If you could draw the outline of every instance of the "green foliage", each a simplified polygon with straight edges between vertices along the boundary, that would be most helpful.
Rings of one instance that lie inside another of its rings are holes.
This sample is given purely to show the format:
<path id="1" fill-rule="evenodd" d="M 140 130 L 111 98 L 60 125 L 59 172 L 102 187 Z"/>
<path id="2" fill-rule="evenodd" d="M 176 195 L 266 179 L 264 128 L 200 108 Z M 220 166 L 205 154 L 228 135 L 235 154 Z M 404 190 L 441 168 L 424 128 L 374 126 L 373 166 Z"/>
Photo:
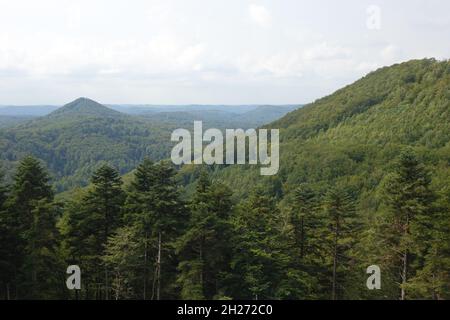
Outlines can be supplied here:
<path id="1" fill-rule="evenodd" d="M 449 124 L 450 78 L 450 62 L 427 59 L 404 63 L 375 71 L 355 83 L 286 116 L 268 127 L 281 129 L 280 172 L 276 177 L 261 177 L 258 168 L 250 166 L 184 166 L 177 171 L 166 162 L 153 162 L 140 153 L 140 126 L 130 134 L 129 119 L 96 105 L 88 111 L 90 119 L 76 117 L 90 102 L 80 101 L 50 116 L 60 120 L 61 128 L 54 130 L 55 122 L 47 118 L 36 121 L 36 131 L 17 128 L 8 136 L 1 136 L 0 144 L 11 162 L 21 158 L 23 150 L 12 148 L 12 140 L 42 148 L 33 138 L 49 143 L 40 151 L 53 172 L 61 172 L 59 177 L 92 176 L 90 186 L 64 194 L 64 208 L 54 199 L 48 176 L 38 159 L 25 157 L 17 168 L 12 186 L 0 185 L 0 295 L 7 298 L 162 299 L 450 299 L 450 294 L 450 166 Z M 69 264 L 79 264 L 83 273 L 83 286 L 78 295 L 68 293 L 58 272 Z M 367 290 L 367 267 L 374 264 L 381 267 L 381 290 Z M 124 185 L 118 171 L 105 164 L 99 167 L 98 162 L 109 159 L 124 172 L 135 168 L 135 159 L 143 160 L 133 172 L 128 174 Z M 63 151 L 51 144 L 67 133 L 78 144 Z M 60 161 L 62 155 L 67 156 L 67 168 Z M 117 150 L 125 151 L 126 157 L 117 157 Z M 159 154 L 151 158 L 159 161 Z"/>

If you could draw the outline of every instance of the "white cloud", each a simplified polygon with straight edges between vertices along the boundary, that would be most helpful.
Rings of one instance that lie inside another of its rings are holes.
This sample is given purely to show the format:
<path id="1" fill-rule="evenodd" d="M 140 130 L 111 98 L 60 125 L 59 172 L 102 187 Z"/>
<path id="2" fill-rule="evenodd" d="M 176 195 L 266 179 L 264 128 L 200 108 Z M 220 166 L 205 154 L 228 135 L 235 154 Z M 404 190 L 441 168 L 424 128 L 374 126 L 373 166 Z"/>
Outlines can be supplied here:
<path id="1" fill-rule="evenodd" d="M 399 50 L 395 45 L 389 44 L 391 45 L 388 45 L 383 48 L 382 49 L 380 54 L 383 59 L 388 62 L 395 61 L 399 54 Z"/>
<path id="2" fill-rule="evenodd" d="M 257 1 L 229 0 L 225 2 L 205 0 L 192 1 L 174 0 L 135 0 L 131 7 L 127 2 L 116 0 L 80 0 L 75 4 L 69 0 L 12 1 L 0 0 L 0 104 L 15 103 L 62 103 L 77 95 L 100 97 L 102 101 L 116 102 L 169 103 L 289 103 L 306 102 L 324 95 L 349 83 L 375 68 L 413 58 L 433 57 L 450 58 L 450 42 L 444 41 L 450 32 L 450 1 L 436 5 L 436 0 L 409 2 L 405 0 L 386 2 L 380 7 L 386 14 L 383 18 L 383 27 L 375 33 L 368 31 L 364 23 L 366 15 L 360 0 L 348 0 L 345 7 L 333 0 L 323 0 L 314 2 L 265 0 Z"/>
<path id="3" fill-rule="evenodd" d="M 251 20 L 258 25 L 262 27 L 268 27 L 272 24 L 272 19 L 271 14 L 268 9 L 261 5 L 254 4 L 250 4 L 248 9 Z"/>

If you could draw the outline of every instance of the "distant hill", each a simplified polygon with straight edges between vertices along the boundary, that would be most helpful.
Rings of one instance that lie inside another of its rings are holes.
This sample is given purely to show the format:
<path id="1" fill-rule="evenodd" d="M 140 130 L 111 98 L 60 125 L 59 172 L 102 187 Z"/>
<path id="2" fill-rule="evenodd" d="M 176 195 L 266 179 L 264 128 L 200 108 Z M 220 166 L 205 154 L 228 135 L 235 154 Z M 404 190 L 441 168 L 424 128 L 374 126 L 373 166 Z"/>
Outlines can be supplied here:
<path id="1" fill-rule="evenodd" d="M 90 99 L 81 97 L 77 99 L 50 113 L 48 116 L 49 119 L 54 119 L 68 117 L 72 116 L 93 117 L 101 117 L 116 118 L 121 116 L 121 113 L 105 106 L 94 101 Z"/>
<path id="2" fill-rule="evenodd" d="M 4 115 L 0 115 L 0 128 L 8 128 L 16 126 L 20 124 L 28 121 L 36 117 L 34 116 L 20 116 Z"/>
<path id="3" fill-rule="evenodd" d="M 59 106 L 45 105 L 20 106 L 8 106 L 2 105 L 4 106 L 0 106 L 0 115 L 5 116 L 33 116 L 35 117 L 40 116 L 44 116 L 55 110 L 59 108 Z"/>
<path id="4" fill-rule="evenodd" d="M 282 113 L 288 112 L 291 108 L 275 107 L 268 111 L 265 117 L 245 113 L 241 115 L 221 110 L 203 110 L 164 112 L 153 112 L 137 115 L 126 114 L 110 108 L 87 98 L 79 98 L 61 107 L 42 117 L 27 117 L 20 120 L 9 116 L 4 119 L 6 123 L 2 124 L 0 115 L 0 156 L 7 172 L 11 172 L 18 160 L 29 154 L 36 156 L 45 162 L 54 177 L 55 184 L 59 191 L 86 184 L 90 175 L 100 162 L 106 161 L 120 169 L 121 173 L 125 173 L 135 168 L 142 159 L 147 156 L 155 160 L 170 157 L 170 150 L 173 144 L 169 139 L 173 130 L 180 127 L 192 130 L 194 120 L 202 120 L 205 127 L 228 128 L 248 128 L 264 124 L 267 117 L 274 120 Z"/>
<path id="5" fill-rule="evenodd" d="M 115 111 L 86 98 L 80 98 L 43 117 L 37 118 L 12 128 L 0 129 L 0 150 L 3 163 L 7 170 L 14 166 L 16 162 L 28 154 L 32 154 L 44 161 L 54 177 L 58 191 L 87 183 L 87 179 L 100 162 L 107 161 L 120 169 L 123 174 L 132 169 L 146 156 L 156 159 L 160 159 L 167 156 L 170 148 L 170 134 L 173 128 L 166 124 L 162 126 Z"/>

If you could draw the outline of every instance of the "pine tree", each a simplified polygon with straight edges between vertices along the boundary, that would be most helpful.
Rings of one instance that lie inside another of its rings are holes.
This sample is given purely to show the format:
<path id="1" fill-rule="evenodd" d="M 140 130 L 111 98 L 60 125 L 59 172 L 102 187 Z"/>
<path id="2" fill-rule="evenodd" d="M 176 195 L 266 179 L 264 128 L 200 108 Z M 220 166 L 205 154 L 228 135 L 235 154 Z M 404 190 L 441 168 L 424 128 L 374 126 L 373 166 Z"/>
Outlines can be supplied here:
<path id="1" fill-rule="evenodd" d="M 349 257 L 346 252 L 349 248 L 349 231 L 356 233 L 355 227 L 353 223 L 355 211 L 353 202 L 349 195 L 344 190 L 333 188 L 328 191 L 325 197 L 324 204 L 327 217 L 328 230 L 326 238 L 330 250 L 329 253 L 332 259 L 332 280 L 331 299 L 335 300 L 339 298 L 339 289 L 345 286 L 340 281 L 339 274 L 348 273 L 348 270 L 345 270 L 346 264 Z"/>
<path id="2" fill-rule="evenodd" d="M 286 257 L 280 253 L 279 232 L 277 228 L 279 224 L 279 213 L 272 198 L 262 193 L 261 189 L 256 188 L 251 194 L 248 200 L 241 204 L 233 221 L 234 232 L 232 269 L 235 277 L 234 282 L 235 286 L 233 296 L 240 298 L 251 299 L 267 299 L 274 298 L 277 284 L 281 282 Z"/>
<path id="3" fill-rule="evenodd" d="M 105 247 L 105 252 L 102 259 L 112 273 L 111 285 L 115 300 L 124 299 L 133 299 L 137 298 L 136 289 L 135 284 L 140 283 L 137 281 L 139 274 L 138 266 L 141 255 L 141 243 L 138 238 L 139 235 L 133 227 L 123 227 L 116 230 L 115 234 L 108 238 L 108 241 Z"/>
<path id="4" fill-rule="evenodd" d="M 14 236 L 11 229 L 10 218 L 6 209 L 6 202 L 9 190 L 7 186 L 4 183 L 4 178 L 3 171 L 0 170 L 0 299 L 10 300 L 11 298 L 10 288 L 13 277 L 12 269 L 15 267 L 12 265 L 14 254 L 13 246 Z"/>
<path id="5" fill-rule="evenodd" d="M 302 184 L 298 188 L 294 190 L 294 196 L 291 217 L 291 222 L 294 227 L 294 231 L 296 244 L 299 249 L 299 256 L 302 261 L 306 255 L 316 253 L 319 249 L 319 241 L 317 238 L 317 232 L 321 225 L 321 218 L 318 213 L 319 209 L 319 205 L 317 196 L 313 190 L 306 184 Z"/>
<path id="6" fill-rule="evenodd" d="M 407 282 L 406 289 L 412 298 L 425 298 L 437 300 L 450 299 L 450 193 L 448 189 L 442 191 L 431 219 L 428 220 L 426 224 L 423 223 L 425 219 L 422 219 L 418 232 L 420 232 L 420 238 L 414 237 L 416 242 L 420 240 L 427 247 L 416 253 L 416 259 L 421 257 L 421 263 L 415 275 Z"/>
<path id="7" fill-rule="evenodd" d="M 230 234 L 229 217 L 232 211 L 231 192 L 227 187 L 221 184 L 211 184 L 206 172 L 202 171 L 197 182 L 196 190 L 190 206 L 191 214 L 186 232 L 180 238 L 177 243 L 177 250 L 181 259 L 178 268 L 180 272 L 177 281 L 181 287 L 181 297 L 187 299 L 201 299 L 225 296 L 222 278 L 229 269 L 229 263 L 230 251 L 227 240 Z"/>
<path id="8" fill-rule="evenodd" d="M 424 247 L 420 248 L 415 245 L 426 244 L 429 239 L 429 233 L 430 227 L 429 222 L 432 217 L 433 212 L 432 205 L 435 198 L 433 193 L 430 189 L 431 180 L 427 171 L 411 150 L 407 149 L 406 151 L 402 152 L 396 164 L 395 171 L 387 177 L 384 186 L 385 201 L 389 210 L 389 223 L 392 227 L 389 233 L 388 243 L 394 254 L 394 264 L 398 269 L 400 275 L 400 300 L 406 299 L 406 289 L 410 275 L 414 275 L 414 270 L 411 270 L 411 266 L 414 259 L 413 252 L 423 255 Z M 424 241 L 420 241 L 421 237 Z"/>
<path id="9" fill-rule="evenodd" d="M 69 259 L 79 264 L 83 271 L 85 282 L 85 298 L 109 299 L 110 290 L 109 271 L 106 265 L 102 273 L 99 268 L 102 264 L 102 258 L 108 238 L 113 235 L 117 228 L 121 226 L 123 222 L 122 217 L 122 208 L 125 198 L 125 194 L 122 188 L 122 181 L 119 175 L 118 171 L 104 163 L 100 168 L 95 171 L 91 179 L 92 186 L 79 200 L 72 203 L 68 206 L 65 229 L 64 231 Z"/>
<path id="10" fill-rule="evenodd" d="M 142 298 L 160 299 L 162 288 L 169 294 L 170 288 L 168 283 L 162 283 L 163 278 L 167 279 L 167 282 L 174 277 L 175 270 L 170 266 L 177 263 L 173 261 L 172 244 L 181 231 L 184 219 L 183 212 L 183 204 L 179 197 L 179 192 L 174 178 L 175 172 L 172 166 L 165 162 L 154 163 L 146 158 L 136 171 L 131 186 L 126 205 L 126 218 L 128 222 L 135 226 L 143 239 L 143 261 L 142 266 L 143 274 L 142 279 L 143 287 Z M 150 256 L 154 256 L 154 264 L 151 289 L 151 295 L 149 295 L 149 266 Z M 166 270 L 162 271 L 164 265 L 168 266 Z"/>
<path id="11" fill-rule="evenodd" d="M 59 211 L 53 202 L 53 192 L 49 183 L 49 176 L 38 160 L 30 156 L 23 159 L 18 166 L 8 203 L 8 221 L 15 238 L 11 243 L 16 253 L 12 259 L 16 276 L 16 297 L 36 298 L 50 296 L 53 288 L 51 283 L 56 283 L 54 270 L 57 262 L 56 253 L 56 242 L 58 238 L 58 232 L 56 228 L 56 221 Z"/>

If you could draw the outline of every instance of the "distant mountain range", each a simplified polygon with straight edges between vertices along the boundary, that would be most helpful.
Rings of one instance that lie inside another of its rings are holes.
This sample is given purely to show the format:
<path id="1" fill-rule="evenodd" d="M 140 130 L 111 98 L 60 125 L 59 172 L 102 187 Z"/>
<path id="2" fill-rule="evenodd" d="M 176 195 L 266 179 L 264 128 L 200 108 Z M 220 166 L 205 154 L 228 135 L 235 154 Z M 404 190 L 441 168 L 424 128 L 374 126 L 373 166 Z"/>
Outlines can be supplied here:
<path id="1" fill-rule="evenodd" d="M 53 108 L 48 106 L 12 107 L 1 108 L 7 115 L 0 116 L 0 149 L 3 166 L 10 173 L 17 162 L 29 153 L 44 161 L 54 177 L 56 187 L 59 191 L 86 184 L 90 175 L 100 162 L 106 161 L 120 169 L 121 173 L 125 173 L 135 168 L 142 159 L 147 156 L 155 160 L 169 157 L 173 144 L 170 140 L 171 131 L 180 127 L 191 129 L 195 120 L 203 121 L 205 127 L 226 128 L 247 128 L 261 126 L 269 120 L 274 120 L 296 108 L 292 106 L 235 106 L 230 109 L 240 113 L 229 111 L 228 107 L 214 106 L 175 106 L 164 109 L 128 106 L 111 108 L 86 98 L 79 98 L 43 116 L 37 116 L 39 112 L 46 113 Z M 24 113 L 32 111 L 32 115 L 12 115 L 14 108 Z M 131 108 L 138 108 L 141 112 L 130 112 Z M 128 114 L 116 110 L 128 110 Z"/>
<path id="2" fill-rule="evenodd" d="M 193 112 L 216 111 L 238 114 L 244 113 L 261 108 L 276 109 L 278 113 L 281 110 L 293 110 L 301 105 L 219 105 L 145 105 L 123 104 L 103 104 L 112 109 L 123 113 L 136 115 L 155 114 L 153 113 Z M 27 105 L 23 106 L 15 105 L 0 105 L 0 116 L 25 116 L 30 117 L 45 116 L 61 107 L 62 106 L 50 105 Z"/>

